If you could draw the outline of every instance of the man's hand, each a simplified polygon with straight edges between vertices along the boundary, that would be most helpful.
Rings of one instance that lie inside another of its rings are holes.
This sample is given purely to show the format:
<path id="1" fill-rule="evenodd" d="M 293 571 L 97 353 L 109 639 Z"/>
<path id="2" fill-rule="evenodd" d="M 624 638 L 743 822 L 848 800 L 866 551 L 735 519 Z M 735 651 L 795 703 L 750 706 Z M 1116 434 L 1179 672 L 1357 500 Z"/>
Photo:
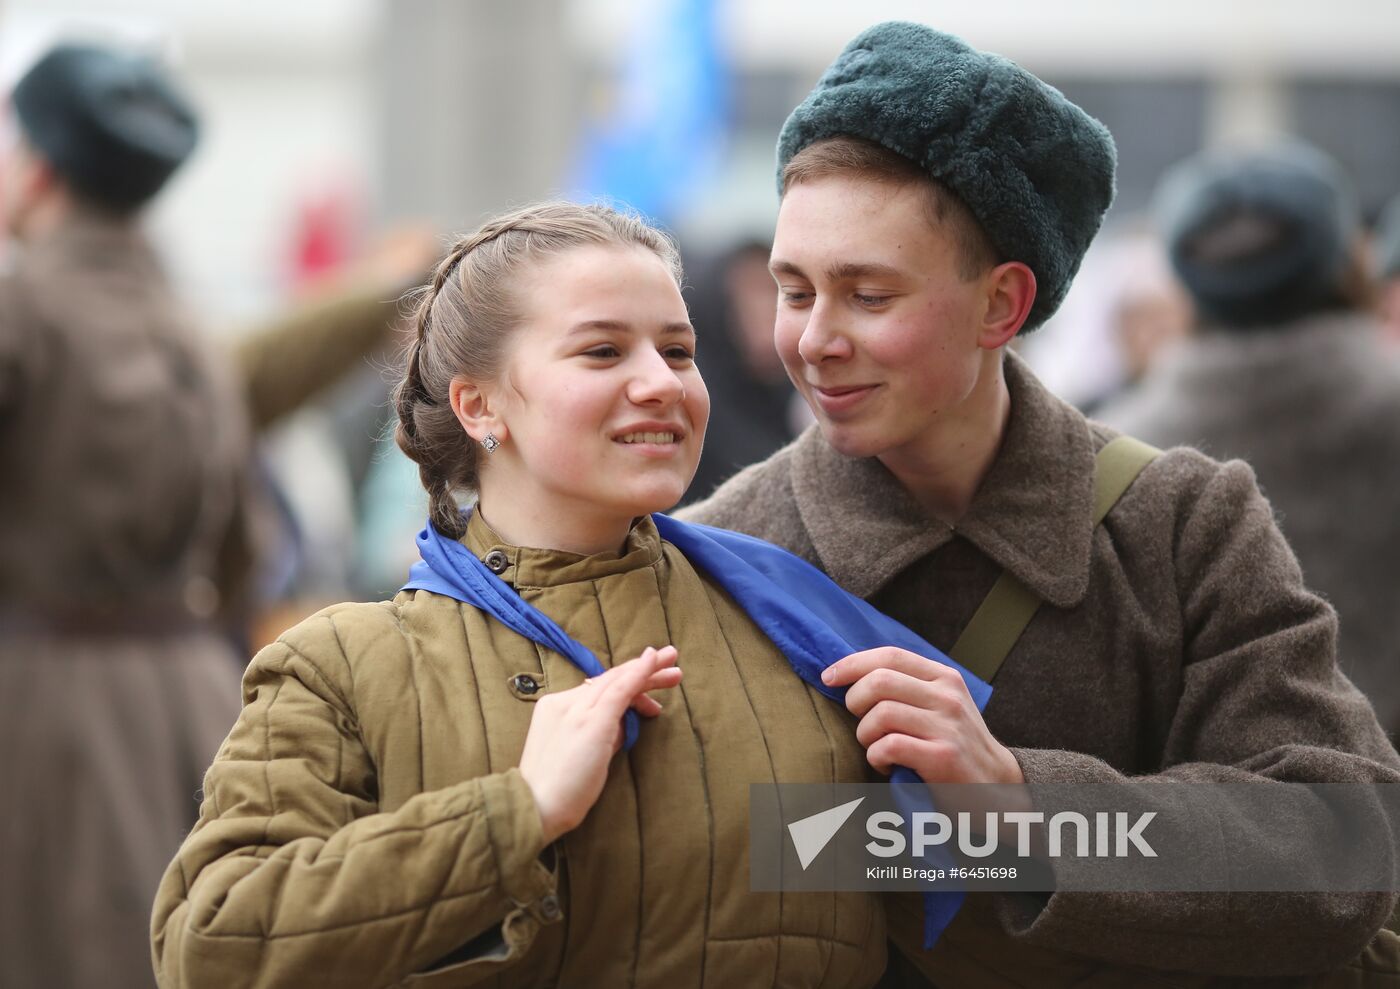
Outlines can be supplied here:
<path id="1" fill-rule="evenodd" d="M 886 647 L 850 654 L 823 671 L 822 681 L 831 687 L 849 686 L 845 702 L 848 709 L 860 719 L 856 736 L 867 751 L 867 759 L 874 768 L 887 775 L 898 764 L 914 770 L 926 784 L 965 783 L 1024 784 L 1024 777 L 1014 755 L 990 734 L 959 673 L 949 667 L 900 648 Z"/>

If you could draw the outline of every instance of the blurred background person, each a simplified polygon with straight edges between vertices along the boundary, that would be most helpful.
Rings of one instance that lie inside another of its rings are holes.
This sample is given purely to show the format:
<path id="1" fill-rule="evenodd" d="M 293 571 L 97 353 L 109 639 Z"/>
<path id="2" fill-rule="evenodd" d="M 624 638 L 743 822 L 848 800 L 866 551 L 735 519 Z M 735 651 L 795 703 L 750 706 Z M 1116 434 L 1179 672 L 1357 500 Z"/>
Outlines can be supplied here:
<path id="1" fill-rule="evenodd" d="M 422 215 L 440 230 L 460 228 L 505 205 L 563 194 L 610 197 L 638 208 L 678 236 L 692 267 L 774 222 L 772 140 L 787 112 L 822 72 L 828 54 L 868 24 L 894 17 L 924 17 L 979 46 L 1008 53 L 1110 127 L 1120 148 L 1118 196 L 1105 222 L 1104 247 L 1144 209 L 1162 168 L 1202 148 L 1293 131 L 1329 150 L 1355 175 L 1367 216 L 1394 192 L 1400 152 L 1400 8 L 1386 0 L 1340 0 L 1323 8 L 1306 0 L 1281 0 L 1270 9 L 1270 32 L 1259 35 L 1250 7 L 1188 0 L 1169 17 L 1143 6 L 1066 14 L 1028 0 L 912 11 L 904 0 L 812 0 L 797 31 L 780 0 L 540 0 L 526 4 L 463 4 L 455 0 L 356 0 L 290 5 L 275 0 L 175 5 L 170 0 L 2 0 L 0 76 L 54 26 L 96 22 L 127 34 L 166 37 L 209 120 L 206 147 L 152 211 L 151 223 L 181 289 L 231 340 L 254 318 L 278 310 L 315 275 L 341 274 L 372 226 Z M 353 594 L 374 597 L 361 573 L 364 523 L 415 493 L 381 481 L 367 452 L 383 424 L 383 384 L 366 372 L 280 419 L 266 432 L 263 449 L 306 550 L 288 568 L 287 591 L 307 607 Z M 1119 387 L 1126 372 L 1105 305 L 1117 274 L 1095 280 L 1092 252 L 1062 312 L 1023 351 L 1038 376 L 1065 399 L 1088 408 Z"/>
<path id="2" fill-rule="evenodd" d="M 1061 310 L 1049 320 L 1043 339 L 1038 333 L 1017 343 L 1017 353 L 1050 381 L 1057 394 L 1090 416 L 1121 393 L 1132 389 L 1158 361 L 1191 332 L 1193 318 L 1189 299 L 1171 270 L 1160 240 L 1141 216 L 1126 217 L 1091 246 Z"/>
<path id="3" fill-rule="evenodd" d="M 772 341 L 777 292 L 767 266 L 771 246 L 765 241 L 751 240 L 740 243 L 707 262 L 698 263 L 686 289 L 686 299 L 699 344 L 698 363 L 706 377 L 712 399 L 712 413 L 700 465 L 684 501 L 699 501 L 742 467 L 759 462 L 797 436 L 811 419 L 788 379 Z"/>
<path id="4" fill-rule="evenodd" d="M 383 371 L 403 343 L 395 331 L 400 327 L 405 293 L 419 282 L 440 251 L 438 239 L 422 221 L 393 224 L 370 245 L 296 297 L 291 307 L 236 333 L 228 349 L 257 439 L 258 465 L 276 521 L 276 538 L 264 538 L 258 576 L 258 595 L 247 621 L 243 652 L 249 655 L 287 625 L 352 587 L 357 521 L 376 443 L 390 422 Z"/>
<path id="5" fill-rule="evenodd" d="M 1123 379 L 1117 390 L 1130 390 L 1140 383 L 1156 365 L 1190 334 L 1193 320 L 1191 303 L 1170 269 L 1159 241 L 1153 236 L 1140 233 L 1119 240 L 1113 245 L 1112 278 L 1105 292 L 1111 339 L 1121 356 Z"/>
<path id="6" fill-rule="evenodd" d="M 1388 203 L 1378 219 L 1370 247 L 1371 273 L 1374 280 L 1375 301 L 1383 335 L 1390 345 L 1400 346 L 1400 195 Z"/>
<path id="7" fill-rule="evenodd" d="M 1198 333 L 1153 369 L 1134 393 L 1100 410 L 1101 420 L 1158 446 L 1193 445 L 1215 457 L 1248 460 L 1300 561 L 1307 584 L 1327 597 L 1340 614 L 1339 660 L 1350 677 L 1369 695 L 1391 737 L 1400 729 L 1400 613 L 1400 529 L 1389 522 L 1400 509 L 1400 364 L 1382 345 L 1376 321 L 1369 310 L 1360 253 L 1360 215 L 1354 191 L 1337 163 L 1312 146 L 1294 141 L 1259 150 L 1196 156 L 1164 176 L 1156 211 L 1173 265 L 1200 314 Z"/>
<path id="8" fill-rule="evenodd" d="M 195 334 L 139 224 L 140 211 L 196 146 L 198 130 L 193 110 L 161 67 L 151 60 L 95 46 L 62 45 L 49 52 L 18 82 L 12 100 L 20 135 L 4 157 L 4 220 L 21 247 L 13 272 L 0 283 L 0 632 L 0 782 L 4 839 L 0 846 L 0 981 L 13 986 L 148 986 L 151 980 L 142 934 L 163 860 L 193 822 L 192 793 L 239 705 L 239 662 L 219 624 L 240 608 L 254 557 L 248 422 L 232 375 Z"/>
<path id="9" fill-rule="evenodd" d="M 164 69 L 152 59 L 111 47 L 62 43 L 40 58 L 14 88 L 11 136 L 0 171 L 5 225 L 16 246 L 13 270 L 0 281 L 0 575 L 0 743 L 15 754 L 0 772 L 4 838 L 0 846 L 0 983 L 19 985 L 150 985 L 149 962 L 141 942 L 152 894 L 165 860 L 193 820 L 200 777 L 239 705 L 238 683 L 260 556 L 273 546 L 263 480 L 252 456 L 250 427 L 265 428 L 361 360 L 396 321 L 395 295 L 431 258 L 433 243 L 374 260 L 354 289 L 323 297 L 245 336 L 232 356 L 204 344 L 141 227 L 145 208 L 198 143 L 196 112 Z"/>

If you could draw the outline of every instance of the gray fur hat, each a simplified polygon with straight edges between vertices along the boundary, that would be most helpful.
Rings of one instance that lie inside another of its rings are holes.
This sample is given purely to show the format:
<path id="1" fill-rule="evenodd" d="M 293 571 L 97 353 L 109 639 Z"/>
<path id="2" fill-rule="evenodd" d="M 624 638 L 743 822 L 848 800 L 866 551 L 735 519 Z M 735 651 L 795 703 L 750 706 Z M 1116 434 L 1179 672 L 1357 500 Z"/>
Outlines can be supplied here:
<path id="1" fill-rule="evenodd" d="M 194 110 L 160 66 L 151 59 L 94 45 L 61 43 L 42 57 L 17 84 L 11 97 L 25 138 L 81 196 L 119 212 L 135 209 L 156 193 L 197 144 L 198 128 Z"/>
<path id="2" fill-rule="evenodd" d="M 1037 296 L 1022 332 L 1036 329 L 1058 309 L 1114 195 L 1115 145 L 1107 129 L 1055 89 L 1007 59 L 971 48 L 960 39 L 911 22 L 885 22 L 866 30 L 849 43 L 787 120 L 778 139 L 777 164 L 780 194 L 783 169 L 794 155 L 811 143 L 842 134 L 870 140 L 910 159 L 956 194 L 970 209 L 1002 257 L 1026 263 L 1037 277 Z"/>
<path id="3" fill-rule="evenodd" d="M 1270 327 L 1342 303 L 1342 285 L 1361 220 L 1355 192 L 1340 166 L 1317 147 L 1295 140 L 1262 149 L 1202 153 L 1178 163 L 1166 172 L 1155 193 L 1153 211 L 1173 267 L 1204 315 L 1228 328 Z"/>

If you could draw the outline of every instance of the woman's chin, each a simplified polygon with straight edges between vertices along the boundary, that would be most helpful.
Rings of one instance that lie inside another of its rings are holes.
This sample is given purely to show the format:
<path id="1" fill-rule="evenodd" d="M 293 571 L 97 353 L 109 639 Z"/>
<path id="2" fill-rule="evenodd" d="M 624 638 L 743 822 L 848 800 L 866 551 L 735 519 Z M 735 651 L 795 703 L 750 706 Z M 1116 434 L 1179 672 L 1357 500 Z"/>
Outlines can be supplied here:
<path id="1" fill-rule="evenodd" d="M 644 491 L 638 491 L 633 496 L 626 498 L 630 515 L 636 517 L 657 512 L 665 512 L 679 503 L 686 491 L 686 485 L 677 483 L 673 485 L 663 485 L 651 486 Z"/>

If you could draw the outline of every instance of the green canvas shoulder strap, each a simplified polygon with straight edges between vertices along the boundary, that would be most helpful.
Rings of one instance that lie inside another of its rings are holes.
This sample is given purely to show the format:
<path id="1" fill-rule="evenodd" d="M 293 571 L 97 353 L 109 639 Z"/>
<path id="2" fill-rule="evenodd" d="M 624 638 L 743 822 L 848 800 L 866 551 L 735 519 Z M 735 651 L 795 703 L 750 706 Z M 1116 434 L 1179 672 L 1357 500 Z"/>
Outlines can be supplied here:
<path id="1" fill-rule="evenodd" d="M 1040 599 L 1014 576 L 1004 570 L 950 651 L 950 657 L 985 681 L 991 682 L 1040 605 Z M 1096 528 L 1141 472 L 1162 451 L 1128 436 L 1120 436 L 1107 443 L 1096 456 L 1093 524 Z"/>

